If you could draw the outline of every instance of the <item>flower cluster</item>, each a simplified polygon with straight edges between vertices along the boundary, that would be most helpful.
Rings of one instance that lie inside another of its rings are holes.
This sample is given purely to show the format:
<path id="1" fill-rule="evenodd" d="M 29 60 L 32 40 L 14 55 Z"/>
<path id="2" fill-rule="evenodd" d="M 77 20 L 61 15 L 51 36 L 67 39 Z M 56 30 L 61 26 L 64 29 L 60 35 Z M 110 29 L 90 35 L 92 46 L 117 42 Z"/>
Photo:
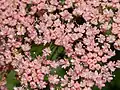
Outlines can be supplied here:
<path id="1" fill-rule="evenodd" d="M 114 72 L 116 68 L 120 68 L 120 63 L 119 58 L 114 58 L 120 50 L 120 1 L 118 0 L 0 0 L 0 70 L 4 66 L 11 65 L 13 69 L 17 72 L 19 80 L 20 80 L 21 84 L 24 88 L 20 87 L 14 87 L 14 90 L 22 90 L 29 87 L 35 90 L 48 88 L 51 90 L 91 90 L 94 85 L 98 86 L 100 89 L 105 86 L 105 82 L 110 82 L 113 78 L 112 72 Z"/>

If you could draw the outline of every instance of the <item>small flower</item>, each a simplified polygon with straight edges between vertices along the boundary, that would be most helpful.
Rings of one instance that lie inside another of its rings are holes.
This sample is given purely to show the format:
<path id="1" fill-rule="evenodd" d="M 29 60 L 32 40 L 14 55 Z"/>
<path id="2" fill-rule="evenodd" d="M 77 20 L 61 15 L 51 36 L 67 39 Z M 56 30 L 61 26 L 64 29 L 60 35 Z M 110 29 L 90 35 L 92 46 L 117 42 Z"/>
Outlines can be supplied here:
<path id="1" fill-rule="evenodd" d="M 119 39 L 115 41 L 114 45 L 115 49 L 120 50 L 120 40 Z"/>
<path id="2" fill-rule="evenodd" d="M 16 29 L 17 27 L 17 35 L 24 35 L 26 31 L 25 27 L 21 26 L 22 25 L 17 25 Z"/>
<path id="3" fill-rule="evenodd" d="M 25 44 L 21 46 L 23 51 L 29 51 L 30 50 L 30 46 L 27 42 L 27 44 Z"/>
<path id="4" fill-rule="evenodd" d="M 57 75 L 52 76 L 51 74 L 49 77 L 50 78 L 48 78 L 50 83 L 54 84 L 58 84 L 59 80 Z"/>
<path id="5" fill-rule="evenodd" d="M 37 88 L 37 86 L 35 82 L 30 82 L 30 83 L 31 88 L 34 88 L 32 89 Z"/>

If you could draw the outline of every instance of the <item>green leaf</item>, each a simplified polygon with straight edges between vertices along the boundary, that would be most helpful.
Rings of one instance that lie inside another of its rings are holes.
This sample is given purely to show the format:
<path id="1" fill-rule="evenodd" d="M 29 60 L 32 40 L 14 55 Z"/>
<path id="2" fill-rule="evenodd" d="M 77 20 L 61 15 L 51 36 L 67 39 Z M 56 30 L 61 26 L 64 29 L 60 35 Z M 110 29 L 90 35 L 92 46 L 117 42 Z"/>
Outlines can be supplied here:
<path id="1" fill-rule="evenodd" d="M 64 48 L 61 46 L 59 46 L 58 49 L 58 53 L 60 53 L 64 52 Z"/>
<path id="2" fill-rule="evenodd" d="M 16 78 L 16 72 L 12 70 L 12 71 L 9 72 L 6 79 L 7 83 L 6 85 L 8 89 L 9 90 L 13 90 L 14 87 L 20 84 L 20 83 Z"/>
<path id="3" fill-rule="evenodd" d="M 50 44 L 50 48 L 52 52 L 53 48 L 55 48 L 56 44 L 55 46 L 54 42 L 51 42 Z"/>
<path id="4" fill-rule="evenodd" d="M 111 82 L 111 83 L 113 86 L 113 87 L 117 86 L 115 87 L 120 88 L 120 69 L 116 69 L 114 73 L 113 73 L 115 76 Z"/>
<path id="5" fill-rule="evenodd" d="M 0 74 L 0 82 L 2 80 L 2 76 Z"/>
<path id="6" fill-rule="evenodd" d="M 97 86 L 93 86 L 92 89 L 93 90 L 100 90 Z"/>
<path id="7" fill-rule="evenodd" d="M 38 55 L 42 56 L 42 51 L 44 48 L 43 44 L 39 45 L 33 44 L 31 48 L 30 52 L 32 59 L 34 59 L 38 56 L 40 56 Z"/>
<path id="8" fill-rule="evenodd" d="M 107 30 L 105 33 L 105 35 L 109 36 L 110 35 L 112 34 L 111 30 Z"/>
<path id="9" fill-rule="evenodd" d="M 62 86 L 60 84 L 56 84 L 58 85 L 55 85 L 55 90 L 61 90 Z"/>
<path id="10" fill-rule="evenodd" d="M 57 75 L 62 77 L 63 78 L 66 73 L 66 70 L 60 67 L 55 68 L 51 69 L 51 72 L 49 73 L 53 74 L 57 74 Z"/>
<path id="11" fill-rule="evenodd" d="M 52 52 L 50 56 L 50 59 L 53 60 L 57 59 L 58 53 L 57 52 L 57 48 L 59 47 L 55 46 L 52 50 Z"/>
<path id="12" fill-rule="evenodd" d="M 0 82 L 2 79 L 2 74 L 0 72 Z"/>
<path id="13" fill-rule="evenodd" d="M 48 81 L 48 75 L 45 75 L 44 77 L 44 81 Z"/>
<path id="14" fill-rule="evenodd" d="M 54 60 L 56 60 L 60 58 L 63 58 L 65 55 L 64 47 L 60 46 L 58 46 L 52 43 L 53 44 L 50 44 L 51 53 L 48 57 L 47 55 L 47 59 Z"/>
<path id="15" fill-rule="evenodd" d="M 57 52 L 52 55 L 50 56 L 52 56 L 51 59 L 52 60 L 56 60 L 58 58 L 59 54 Z"/>
<path id="16" fill-rule="evenodd" d="M 64 77 L 64 76 L 66 73 L 65 69 L 58 67 L 56 70 L 57 75 L 62 76 L 60 77 Z"/>
<path id="17" fill-rule="evenodd" d="M 60 0 L 61 4 L 64 4 L 65 2 L 65 0 Z"/>

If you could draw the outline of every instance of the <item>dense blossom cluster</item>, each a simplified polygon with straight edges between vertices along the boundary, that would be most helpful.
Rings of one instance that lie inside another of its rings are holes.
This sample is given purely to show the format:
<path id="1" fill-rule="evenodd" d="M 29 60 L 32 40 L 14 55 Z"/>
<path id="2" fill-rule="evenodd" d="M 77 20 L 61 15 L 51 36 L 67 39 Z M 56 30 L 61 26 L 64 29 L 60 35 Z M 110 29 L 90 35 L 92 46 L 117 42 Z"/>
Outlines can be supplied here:
<path id="1" fill-rule="evenodd" d="M 21 84 L 25 88 L 19 87 L 14 87 L 14 90 L 23 90 L 28 87 L 28 86 L 34 90 L 43 89 L 50 87 L 50 90 L 92 90 L 91 88 L 95 85 L 100 88 L 104 87 L 106 82 L 110 82 L 113 78 L 112 72 L 114 72 L 116 68 L 120 68 L 120 60 L 113 60 L 112 57 L 116 56 L 116 51 L 120 50 L 120 0 L 0 0 L 0 69 L 3 70 L 1 67 L 11 65 L 12 69 L 16 70 Z M 65 51 L 64 55 L 54 60 L 48 57 L 52 52 L 50 48 L 51 41 L 54 45 L 63 47 Z M 38 55 L 34 52 L 32 53 L 36 55 L 33 59 L 31 55 L 31 51 L 33 44 L 37 46 L 41 45 L 46 46 L 42 50 L 42 55 Z M 64 74 L 59 73 L 58 69 L 62 71 L 65 70 Z"/>

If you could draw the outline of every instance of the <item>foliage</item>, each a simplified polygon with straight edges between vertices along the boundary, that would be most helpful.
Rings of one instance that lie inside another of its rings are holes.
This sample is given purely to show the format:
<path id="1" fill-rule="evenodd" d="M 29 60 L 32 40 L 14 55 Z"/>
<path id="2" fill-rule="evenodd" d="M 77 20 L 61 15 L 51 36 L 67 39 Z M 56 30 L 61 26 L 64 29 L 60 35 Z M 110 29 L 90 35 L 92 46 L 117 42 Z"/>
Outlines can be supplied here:
<path id="1" fill-rule="evenodd" d="M 17 80 L 16 76 L 16 72 L 12 70 L 13 71 L 10 71 L 7 75 L 7 79 L 6 77 L 7 84 L 6 85 L 8 89 L 9 90 L 13 90 L 14 87 L 20 84 L 21 83 Z"/>
<path id="2" fill-rule="evenodd" d="M 64 4 L 65 2 L 65 0 L 60 0 L 61 4 Z"/>
<path id="3" fill-rule="evenodd" d="M 60 67 L 55 68 L 51 69 L 51 72 L 49 73 L 53 74 L 57 74 L 57 75 L 62 77 L 63 78 L 66 73 L 66 70 Z"/>
<path id="4" fill-rule="evenodd" d="M 65 52 L 64 47 L 60 46 L 58 46 L 52 43 L 53 44 L 50 44 L 51 53 L 48 57 L 47 55 L 47 59 L 54 60 L 56 60 L 64 57 L 65 56 Z"/>
<path id="5" fill-rule="evenodd" d="M 44 47 L 43 44 L 38 45 L 34 44 L 33 44 L 31 48 L 30 52 L 32 59 L 34 59 L 38 56 L 40 56 L 38 55 L 42 56 L 42 51 Z"/>

